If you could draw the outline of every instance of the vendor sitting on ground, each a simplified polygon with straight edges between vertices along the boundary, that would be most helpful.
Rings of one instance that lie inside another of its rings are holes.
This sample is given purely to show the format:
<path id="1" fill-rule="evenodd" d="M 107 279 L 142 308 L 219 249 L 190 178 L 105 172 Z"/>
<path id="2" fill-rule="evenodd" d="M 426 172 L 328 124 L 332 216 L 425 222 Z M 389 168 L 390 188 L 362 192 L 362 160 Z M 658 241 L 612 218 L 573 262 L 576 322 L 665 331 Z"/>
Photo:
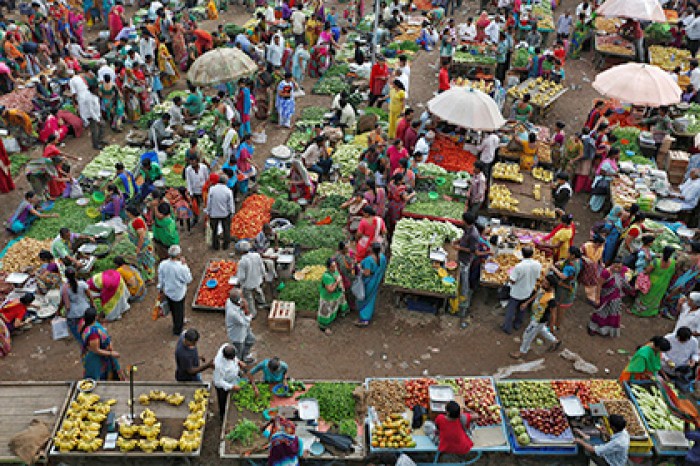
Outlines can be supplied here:
<path id="1" fill-rule="evenodd" d="M 682 201 L 682 210 L 691 211 L 696 207 L 700 198 L 700 169 L 696 168 L 691 170 L 688 179 L 679 186 L 679 193 L 670 193 L 674 196 Z"/>
<path id="2" fill-rule="evenodd" d="M 37 207 L 41 199 L 36 195 L 34 191 L 28 191 L 13 214 L 7 222 L 6 227 L 11 233 L 18 234 L 27 230 L 36 219 L 41 218 L 58 218 L 59 214 L 44 213 Z"/>
<path id="3" fill-rule="evenodd" d="M 23 328 L 27 327 L 30 322 L 27 318 L 27 312 L 29 305 L 36 299 L 32 293 L 26 293 L 19 299 L 11 300 L 0 308 L 0 319 L 2 319 L 10 332 L 14 332 Z"/>
<path id="4" fill-rule="evenodd" d="M 305 167 L 310 171 L 316 173 L 321 176 L 328 175 L 331 170 L 333 162 L 326 149 L 325 140 L 324 136 L 316 136 L 306 149 L 301 156 Z"/>
<path id="5" fill-rule="evenodd" d="M 278 357 L 275 357 L 263 360 L 256 365 L 250 370 L 248 375 L 254 391 L 257 395 L 259 392 L 254 380 L 254 375 L 257 373 L 262 371 L 263 377 L 263 383 L 274 385 L 281 383 L 287 385 L 288 365 Z"/>
<path id="6" fill-rule="evenodd" d="M 82 265 L 78 259 L 73 256 L 79 246 L 87 241 L 95 243 L 95 237 L 74 233 L 72 233 L 70 229 L 66 227 L 62 227 L 59 231 L 59 235 L 51 242 L 51 252 L 55 258 L 62 260 L 67 265 L 72 265 L 78 270 L 82 268 Z"/>
<path id="7" fill-rule="evenodd" d="M 159 119 L 155 120 L 151 126 L 149 134 L 150 139 L 153 144 L 159 147 L 161 146 L 164 140 L 171 139 L 173 136 L 173 131 L 170 127 L 170 121 L 171 117 L 169 113 L 164 113 Z"/>
<path id="8" fill-rule="evenodd" d="M 50 251 L 46 250 L 41 250 L 38 255 L 42 263 L 34 274 L 38 289 L 41 293 L 45 293 L 51 289 L 58 288 L 61 282 L 60 270 L 58 265 Z"/>

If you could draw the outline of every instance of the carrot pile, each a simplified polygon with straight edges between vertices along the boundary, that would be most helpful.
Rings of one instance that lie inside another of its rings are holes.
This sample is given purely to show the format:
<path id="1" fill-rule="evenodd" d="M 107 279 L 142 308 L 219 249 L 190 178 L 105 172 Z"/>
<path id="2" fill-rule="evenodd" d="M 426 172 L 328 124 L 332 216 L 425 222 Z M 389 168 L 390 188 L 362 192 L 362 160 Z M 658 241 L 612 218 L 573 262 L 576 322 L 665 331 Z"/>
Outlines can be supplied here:
<path id="1" fill-rule="evenodd" d="M 241 239 L 249 239 L 253 238 L 261 231 L 264 224 L 270 222 L 271 218 L 271 208 L 274 203 L 275 199 L 262 195 L 254 194 L 245 199 L 240 209 L 233 217 L 231 223 L 231 235 L 236 238 Z"/>
<path id="2" fill-rule="evenodd" d="M 195 304 L 212 308 L 224 308 L 230 292 L 233 287 L 229 282 L 230 278 L 236 275 L 237 271 L 237 263 L 233 261 L 222 260 L 213 262 L 210 264 L 196 298 Z M 206 282 L 212 279 L 217 279 L 217 286 L 213 288 L 206 287 Z"/>
<path id="3" fill-rule="evenodd" d="M 440 166 L 448 171 L 453 172 L 465 171 L 471 174 L 473 173 L 473 166 L 477 159 L 475 155 L 463 149 L 461 145 L 455 142 L 451 139 L 443 135 L 437 135 L 432 145 L 428 161 Z"/>

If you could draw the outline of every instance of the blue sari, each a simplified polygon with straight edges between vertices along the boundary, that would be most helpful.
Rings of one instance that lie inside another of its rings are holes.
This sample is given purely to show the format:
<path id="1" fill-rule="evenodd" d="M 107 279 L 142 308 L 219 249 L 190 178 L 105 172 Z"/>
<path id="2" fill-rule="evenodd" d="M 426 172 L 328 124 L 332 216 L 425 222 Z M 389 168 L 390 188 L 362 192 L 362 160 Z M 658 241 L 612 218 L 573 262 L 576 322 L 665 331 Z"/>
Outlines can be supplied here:
<path id="1" fill-rule="evenodd" d="M 83 346 L 83 354 L 84 378 L 91 378 L 94 380 L 118 380 L 117 374 L 120 368 L 118 361 L 114 357 L 108 356 L 101 356 L 87 349 L 90 341 L 93 337 L 99 338 L 99 348 L 105 350 L 110 347 L 111 339 L 104 328 L 100 323 L 96 322 L 91 325 L 83 329 L 81 335 Z"/>
<path id="2" fill-rule="evenodd" d="M 607 234 L 602 258 L 604 263 L 609 264 L 616 256 L 618 243 L 623 227 L 619 215 L 623 209 L 620 205 L 615 205 L 611 210 L 606 219 L 605 231 Z"/>
<path id="3" fill-rule="evenodd" d="M 379 290 L 379 285 L 383 279 L 387 264 L 386 255 L 380 254 L 379 259 L 379 263 L 376 262 L 373 255 L 366 257 L 361 263 L 361 269 L 366 269 L 370 270 L 370 276 L 363 276 L 363 280 L 365 288 L 365 299 L 356 303 L 359 309 L 360 321 L 364 322 L 368 322 L 372 319 Z"/>
<path id="4" fill-rule="evenodd" d="M 700 267 L 696 264 L 675 279 L 673 283 L 669 288 L 661 303 L 661 314 L 667 317 L 677 318 L 678 312 L 678 303 L 681 297 L 687 296 L 690 292 L 694 290 L 696 285 L 700 282 Z"/>

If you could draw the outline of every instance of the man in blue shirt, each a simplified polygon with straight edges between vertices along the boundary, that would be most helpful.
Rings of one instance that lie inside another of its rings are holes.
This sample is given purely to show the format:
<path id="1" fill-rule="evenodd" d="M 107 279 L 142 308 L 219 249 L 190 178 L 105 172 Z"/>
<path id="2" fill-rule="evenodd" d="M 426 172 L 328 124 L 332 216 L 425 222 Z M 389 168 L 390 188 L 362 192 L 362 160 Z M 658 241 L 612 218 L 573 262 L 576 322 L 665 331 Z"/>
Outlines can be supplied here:
<path id="1" fill-rule="evenodd" d="M 278 356 L 272 358 L 263 360 L 251 369 L 249 373 L 249 379 L 253 387 L 254 393 L 259 394 L 259 392 L 253 377 L 256 373 L 262 371 L 263 375 L 263 382 L 269 384 L 274 385 L 280 383 L 286 385 L 288 366 L 285 362 L 280 360 Z"/>
<path id="2" fill-rule="evenodd" d="M 244 53 L 248 54 L 250 53 L 251 43 L 246 34 L 244 33 L 238 33 L 235 38 L 234 45 L 240 48 Z"/>
<path id="3" fill-rule="evenodd" d="M 574 431 L 582 438 L 577 438 L 573 441 L 582 447 L 586 453 L 592 455 L 591 459 L 596 465 L 603 466 L 626 466 L 627 462 L 630 442 L 630 438 L 629 434 L 626 430 L 626 421 L 624 417 L 619 415 L 611 415 L 609 418 L 610 427 L 613 433 L 608 442 L 601 445 L 593 445 L 587 442 L 591 438 L 578 429 Z"/>
<path id="4" fill-rule="evenodd" d="M 138 186 L 136 185 L 134 177 L 132 172 L 125 169 L 124 165 L 120 162 L 115 164 L 116 175 L 115 180 L 119 189 L 124 193 L 126 198 L 131 198 L 138 194 Z"/>

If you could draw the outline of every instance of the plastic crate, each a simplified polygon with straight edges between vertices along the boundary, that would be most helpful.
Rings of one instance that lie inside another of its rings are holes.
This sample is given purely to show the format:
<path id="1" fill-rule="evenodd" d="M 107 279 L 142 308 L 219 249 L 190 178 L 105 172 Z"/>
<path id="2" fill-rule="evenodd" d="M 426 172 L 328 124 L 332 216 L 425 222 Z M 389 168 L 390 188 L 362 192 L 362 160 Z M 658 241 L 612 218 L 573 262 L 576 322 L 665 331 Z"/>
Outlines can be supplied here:
<path id="1" fill-rule="evenodd" d="M 407 309 L 418 312 L 425 313 L 436 314 L 442 304 L 442 300 L 435 298 L 424 297 L 419 299 L 413 298 L 406 298 L 406 303 Z"/>

